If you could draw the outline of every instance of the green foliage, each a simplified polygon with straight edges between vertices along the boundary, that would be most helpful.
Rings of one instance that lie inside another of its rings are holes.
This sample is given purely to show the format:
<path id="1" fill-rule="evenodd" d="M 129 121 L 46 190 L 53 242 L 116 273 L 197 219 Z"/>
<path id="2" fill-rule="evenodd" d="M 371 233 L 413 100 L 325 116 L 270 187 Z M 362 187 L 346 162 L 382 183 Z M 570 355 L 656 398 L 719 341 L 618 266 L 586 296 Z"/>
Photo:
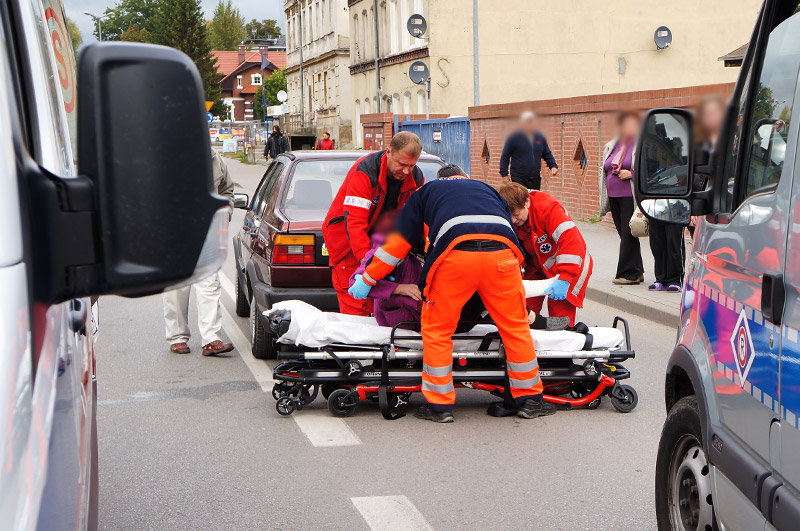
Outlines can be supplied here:
<path id="1" fill-rule="evenodd" d="M 159 5 L 163 0 L 120 0 L 111 8 L 106 9 L 105 13 L 114 13 L 109 17 L 101 21 L 103 40 L 138 40 L 133 38 L 122 39 L 123 34 L 130 30 L 134 32 L 128 36 L 143 35 L 150 35 L 154 33 Z M 93 31 L 94 36 L 99 39 L 96 23 Z M 139 41 L 143 42 L 153 42 L 151 41 Z"/>
<path id="2" fill-rule="evenodd" d="M 281 36 L 281 30 L 276 20 L 272 19 L 264 19 L 260 21 L 256 19 L 251 19 L 244 27 L 247 40 L 277 38 Z"/>
<path id="3" fill-rule="evenodd" d="M 244 40 L 245 36 L 244 19 L 241 15 L 238 9 L 232 6 L 231 0 L 224 1 L 219 0 L 212 19 L 208 24 L 208 33 L 211 46 L 213 50 L 236 50 L 238 45 Z"/>
<path id="4" fill-rule="evenodd" d="M 67 29 L 69 33 L 72 44 L 73 49 L 77 55 L 78 48 L 82 45 L 82 36 L 78 27 L 71 19 L 67 18 L 66 21 Z"/>
<path id="5" fill-rule="evenodd" d="M 775 108 L 778 102 L 774 99 L 773 92 L 769 87 L 760 84 L 757 91 L 753 112 L 753 124 L 763 119 L 773 117 Z"/>
<path id="6" fill-rule="evenodd" d="M 137 26 L 130 26 L 121 35 L 119 40 L 129 42 L 154 43 L 153 37 L 148 30 Z"/>
<path id="7" fill-rule="evenodd" d="M 277 93 L 281 90 L 286 90 L 287 86 L 285 73 L 282 69 L 273 72 L 269 77 L 263 79 L 263 84 L 255 94 L 254 103 L 254 118 L 260 121 L 264 121 L 264 112 L 262 94 L 263 93 L 267 106 L 277 105 L 281 103 L 277 98 Z"/>

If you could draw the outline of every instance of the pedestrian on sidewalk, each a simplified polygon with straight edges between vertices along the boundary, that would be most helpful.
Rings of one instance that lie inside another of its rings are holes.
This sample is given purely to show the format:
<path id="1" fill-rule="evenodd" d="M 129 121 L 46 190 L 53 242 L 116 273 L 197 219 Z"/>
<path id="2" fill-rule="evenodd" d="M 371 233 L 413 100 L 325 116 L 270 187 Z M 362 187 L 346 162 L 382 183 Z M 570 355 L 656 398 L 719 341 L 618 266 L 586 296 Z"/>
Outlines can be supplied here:
<path id="1" fill-rule="evenodd" d="M 190 292 L 194 289 L 198 313 L 198 326 L 202 341 L 202 356 L 209 356 L 233 351 L 233 345 L 222 341 L 220 333 L 222 329 L 221 307 L 220 302 L 221 290 L 218 271 L 213 274 L 191 285 L 163 293 L 164 313 L 166 328 L 166 338 L 173 353 L 184 354 L 190 353 L 188 342 L 191 336 L 188 320 Z M 213 148 L 211 151 L 214 187 L 217 193 L 229 200 L 228 215 L 232 216 L 234 201 L 234 184 L 224 160 Z"/>
<path id="2" fill-rule="evenodd" d="M 316 150 L 335 150 L 335 145 L 334 141 L 330 138 L 330 132 L 324 132 L 322 138 L 318 142 L 316 146 Z"/>
<path id="3" fill-rule="evenodd" d="M 626 111 L 619 114 L 617 118 L 618 135 L 605 145 L 599 183 L 601 208 L 599 213 L 601 217 L 610 211 L 620 240 L 617 269 L 613 283 L 620 285 L 641 284 L 644 280 L 644 270 L 639 239 L 632 235 L 629 224 L 634 211 L 634 202 L 632 184 L 632 173 L 635 156 L 634 150 L 641 125 L 641 120 L 637 112 Z"/>
<path id="4" fill-rule="evenodd" d="M 272 132 L 267 141 L 267 145 L 265 149 L 265 156 L 268 155 L 272 159 L 276 158 L 279 154 L 289 151 L 290 147 L 288 141 L 278 125 L 274 125 Z"/>
<path id="5" fill-rule="evenodd" d="M 696 117 L 695 126 L 695 140 L 698 146 L 708 151 L 709 153 L 713 151 L 715 145 L 725 116 L 726 102 L 720 95 L 714 94 L 707 96 L 701 100 L 695 112 Z M 695 191 L 701 191 L 705 189 L 707 185 L 707 179 L 698 173 L 693 184 Z M 694 237 L 694 231 L 699 217 L 692 215 L 690 224 L 687 228 L 692 238 Z"/>
<path id="6" fill-rule="evenodd" d="M 527 111 L 520 115 L 520 128 L 506 139 L 500 160 L 499 172 L 503 182 L 516 182 L 524 186 L 528 189 L 537 190 L 541 189 L 541 172 L 542 158 L 546 162 L 551 175 L 555 176 L 558 172 L 558 167 L 544 135 L 539 131 L 538 122 L 534 113 Z"/>

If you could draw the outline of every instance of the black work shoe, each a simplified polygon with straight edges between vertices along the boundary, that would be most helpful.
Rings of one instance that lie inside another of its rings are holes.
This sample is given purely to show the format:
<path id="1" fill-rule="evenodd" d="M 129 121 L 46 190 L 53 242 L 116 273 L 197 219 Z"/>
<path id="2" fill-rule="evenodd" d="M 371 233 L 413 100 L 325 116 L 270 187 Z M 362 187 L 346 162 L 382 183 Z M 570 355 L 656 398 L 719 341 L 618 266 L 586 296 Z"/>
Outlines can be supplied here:
<path id="1" fill-rule="evenodd" d="M 536 398 L 529 398 L 524 401 L 517 412 L 517 416 L 521 418 L 530 419 L 554 414 L 556 410 L 555 406 L 545 401 L 540 397 Z"/>
<path id="2" fill-rule="evenodd" d="M 414 413 L 414 416 L 420 419 L 433 421 L 439 423 L 450 423 L 454 422 L 454 418 L 452 412 L 448 411 L 437 411 L 432 409 L 428 405 L 424 406 L 420 406 Z"/>

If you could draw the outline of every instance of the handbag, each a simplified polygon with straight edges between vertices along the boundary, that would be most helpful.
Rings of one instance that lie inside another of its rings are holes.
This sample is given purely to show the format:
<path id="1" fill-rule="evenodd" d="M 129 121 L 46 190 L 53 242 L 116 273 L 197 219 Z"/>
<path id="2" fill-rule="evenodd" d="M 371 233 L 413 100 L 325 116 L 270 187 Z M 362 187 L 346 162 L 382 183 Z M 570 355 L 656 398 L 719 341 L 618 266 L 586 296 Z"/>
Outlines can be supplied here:
<path id="1" fill-rule="evenodd" d="M 642 213 L 637 204 L 634 196 L 633 195 L 634 203 L 634 210 L 629 223 L 630 230 L 633 237 L 640 238 L 649 236 L 649 219 Z M 632 189 L 633 192 L 633 183 L 631 183 Z"/>

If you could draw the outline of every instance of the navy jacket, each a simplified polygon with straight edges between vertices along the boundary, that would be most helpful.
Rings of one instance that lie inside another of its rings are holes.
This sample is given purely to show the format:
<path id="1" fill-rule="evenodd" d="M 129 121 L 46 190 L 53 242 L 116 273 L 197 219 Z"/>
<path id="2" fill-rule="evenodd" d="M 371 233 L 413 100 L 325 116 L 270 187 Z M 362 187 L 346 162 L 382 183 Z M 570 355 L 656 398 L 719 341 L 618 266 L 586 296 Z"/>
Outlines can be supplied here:
<path id="1" fill-rule="evenodd" d="M 513 181 L 518 182 L 529 188 L 534 188 L 538 189 L 541 182 L 541 162 L 543 157 L 549 168 L 558 167 L 555 159 L 547 143 L 545 136 L 538 132 L 534 133 L 533 140 L 521 131 L 517 131 L 507 138 L 500 159 L 500 175 L 504 177 L 510 175 Z"/>

